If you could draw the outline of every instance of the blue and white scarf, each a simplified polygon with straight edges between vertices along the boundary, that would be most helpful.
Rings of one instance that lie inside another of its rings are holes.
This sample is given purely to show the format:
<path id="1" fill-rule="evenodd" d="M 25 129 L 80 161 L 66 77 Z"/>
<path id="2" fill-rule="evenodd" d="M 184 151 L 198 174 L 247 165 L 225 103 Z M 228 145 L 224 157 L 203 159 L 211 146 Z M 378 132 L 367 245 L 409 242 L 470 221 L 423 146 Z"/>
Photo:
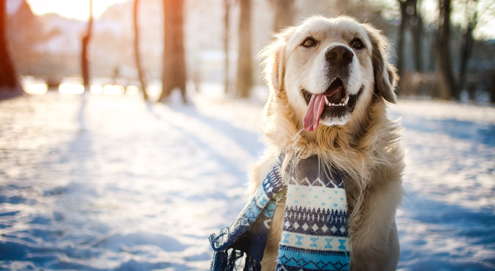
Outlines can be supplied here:
<path id="1" fill-rule="evenodd" d="M 282 236 L 279 248 L 278 259 L 276 270 L 296 271 L 331 270 L 349 270 L 350 264 L 350 251 L 347 220 L 348 218 L 347 203 L 342 174 L 336 170 L 330 170 L 318 163 L 318 157 L 314 155 L 299 162 L 296 167 L 290 170 L 288 186 L 283 183 L 280 170 L 283 157 L 279 157 L 277 163 L 266 177 L 251 199 L 230 227 L 223 228 L 219 235 L 214 234 L 210 235 L 209 240 L 215 253 L 211 268 L 215 271 L 234 270 L 237 260 L 244 257 L 244 270 L 261 270 L 260 263 L 262 259 L 274 210 L 279 200 L 286 196 L 286 203 Z"/>

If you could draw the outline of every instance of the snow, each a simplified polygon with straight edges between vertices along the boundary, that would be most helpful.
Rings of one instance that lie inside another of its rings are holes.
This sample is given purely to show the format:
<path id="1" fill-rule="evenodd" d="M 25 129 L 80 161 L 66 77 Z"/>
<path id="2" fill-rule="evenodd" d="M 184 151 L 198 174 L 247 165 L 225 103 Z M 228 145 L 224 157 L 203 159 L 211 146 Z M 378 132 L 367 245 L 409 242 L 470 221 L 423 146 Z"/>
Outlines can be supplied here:
<path id="1" fill-rule="evenodd" d="M 208 270 L 212 253 L 206 237 L 232 222 L 247 200 L 245 192 L 249 167 L 263 151 L 260 132 L 266 88 L 257 89 L 255 98 L 248 101 L 238 101 L 223 97 L 221 85 L 203 84 L 201 94 L 189 93 L 192 103 L 186 106 L 175 103 L 165 105 L 144 103 L 139 95 L 70 95 L 52 92 L 0 102 L 0 269 L 11 270 L 41 269 L 46 270 Z M 399 270 L 495 270 L 495 107 L 433 101 L 399 100 L 399 104 L 391 106 L 389 112 L 392 119 L 400 118 L 404 126 L 403 137 L 408 150 L 408 163 L 404 178 L 404 186 L 409 196 L 396 216 L 402 249 Z"/>
<path id="2" fill-rule="evenodd" d="M 402 249 L 401 261 L 399 265 L 401 270 L 495 270 L 495 111 L 493 107 L 430 101 L 400 101 L 399 105 L 391 107 L 391 116 L 402 116 L 402 122 L 406 129 L 403 134 L 408 150 L 408 164 L 404 179 L 405 187 L 410 199 L 405 201 L 403 208 L 397 216 L 397 221 Z"/>

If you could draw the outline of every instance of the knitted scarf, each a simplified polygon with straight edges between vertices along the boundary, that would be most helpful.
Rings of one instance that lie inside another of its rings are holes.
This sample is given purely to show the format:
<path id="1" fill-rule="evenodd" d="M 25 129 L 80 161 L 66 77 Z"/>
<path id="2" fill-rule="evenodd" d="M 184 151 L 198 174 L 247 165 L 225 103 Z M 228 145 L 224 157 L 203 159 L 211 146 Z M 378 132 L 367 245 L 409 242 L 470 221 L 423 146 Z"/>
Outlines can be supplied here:
<path id="1" fill-rule="evenodd" d="M 283 183 L 280 170 L 283 158 L 281 154 L 276 164 L 266 177 L 251 199 L 230 227 L 224 227 L 218 235 L 214 234 L 210 235 L 209 240 L 215 253 L 210 269 L 215 271 L 234 270 L 237 260 L 244 258 L 244 271 L 261 270 L 260 260 L 262 260 L 273 213 L 279 200 L 286 196 L 286 203 L 281 241 L 279 247 L 278 260 L 276 270 L 296 271 L 329 270 L 349 270 L 350 264 L 350 251 L 347 220 L 348 216 L 346 196 L 341 172 L 329 169 L 318 163 L 318 157 L 314 155 L 300 161 L 296 166 L 289 170 L 289 178 L 288 185 Z"/>

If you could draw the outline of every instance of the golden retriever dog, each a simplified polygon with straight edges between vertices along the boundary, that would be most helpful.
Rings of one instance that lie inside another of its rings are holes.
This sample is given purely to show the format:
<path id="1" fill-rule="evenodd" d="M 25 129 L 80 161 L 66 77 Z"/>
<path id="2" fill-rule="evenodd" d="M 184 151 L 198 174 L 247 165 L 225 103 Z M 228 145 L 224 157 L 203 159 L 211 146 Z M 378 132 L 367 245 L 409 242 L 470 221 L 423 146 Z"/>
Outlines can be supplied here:
<path id="1" fill-rule="evenodd" d="M 394 91 L 397 81 L 396 69 L 387 61 L 389 45 L 384 36 L 370 25 L 359 23 L 351 17 L 326 18 L 317 16 L 307 19 L 301 26 L 288 28 L 276 36 L 275 40 L 260 53 L 264 60 L 266 77 L 271 90 L 265 109 L 264 133 L 267 139 L 267 149 L 258 163 L 253 167 L 250 178 L 250 192 L 260 185 L 268 172 L 272 169 L 280 153 L 285 152 L 283 167 L 314 154 L 318 155 L 320 163 L 337 168 L 345 172 L 344 181 L 348 202 L 351 255 L 351 270 L 395 270 L 398 262 L 400 251 L 394 213 L 402 201 L 403 192 L 401 179 L 404 167 L 404 153 L 400 140 L 401 125 L 388 119 L 386 115 L 386 102 L 396 103 L 396 96 Z M 262 263 L 262 270 L 274 270 L 282 231 L 285 202 L 279 202 L 274 215 Z M 284 182 L 288 179 L 286 171 L 282 169 Z"/>

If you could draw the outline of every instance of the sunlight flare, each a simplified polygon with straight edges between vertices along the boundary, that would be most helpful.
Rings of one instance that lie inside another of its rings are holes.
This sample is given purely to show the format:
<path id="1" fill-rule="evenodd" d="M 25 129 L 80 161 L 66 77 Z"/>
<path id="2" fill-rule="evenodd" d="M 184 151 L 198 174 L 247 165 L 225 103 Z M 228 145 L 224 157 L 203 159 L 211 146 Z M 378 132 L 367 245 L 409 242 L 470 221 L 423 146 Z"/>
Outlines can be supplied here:
<path id="1" fill-rule="evenodd" d="M 103 88 L 103 94 L 108 95 L 122 95 L 124 92 L 124 90 L 122 86 L 116 85 L 105 85 Z"/>
<path id="2" fill-rule="evenodd" d="M 61 84 L 59 87 L 59 92 L 63 94 L 82 94 L 84 91 L 84 86 L 80 84 L 73 84 L 67 83 L 69 84 Z"/>
<path id="3" fill-rule="evenodd" d="M 47 92 L 48 91 L 48 87 L 46 83 L 33 83 L 31 84 L 27 84 L 24 86 L 23 87 L 26 93 L 31 94 L 43 94 Z"/>

